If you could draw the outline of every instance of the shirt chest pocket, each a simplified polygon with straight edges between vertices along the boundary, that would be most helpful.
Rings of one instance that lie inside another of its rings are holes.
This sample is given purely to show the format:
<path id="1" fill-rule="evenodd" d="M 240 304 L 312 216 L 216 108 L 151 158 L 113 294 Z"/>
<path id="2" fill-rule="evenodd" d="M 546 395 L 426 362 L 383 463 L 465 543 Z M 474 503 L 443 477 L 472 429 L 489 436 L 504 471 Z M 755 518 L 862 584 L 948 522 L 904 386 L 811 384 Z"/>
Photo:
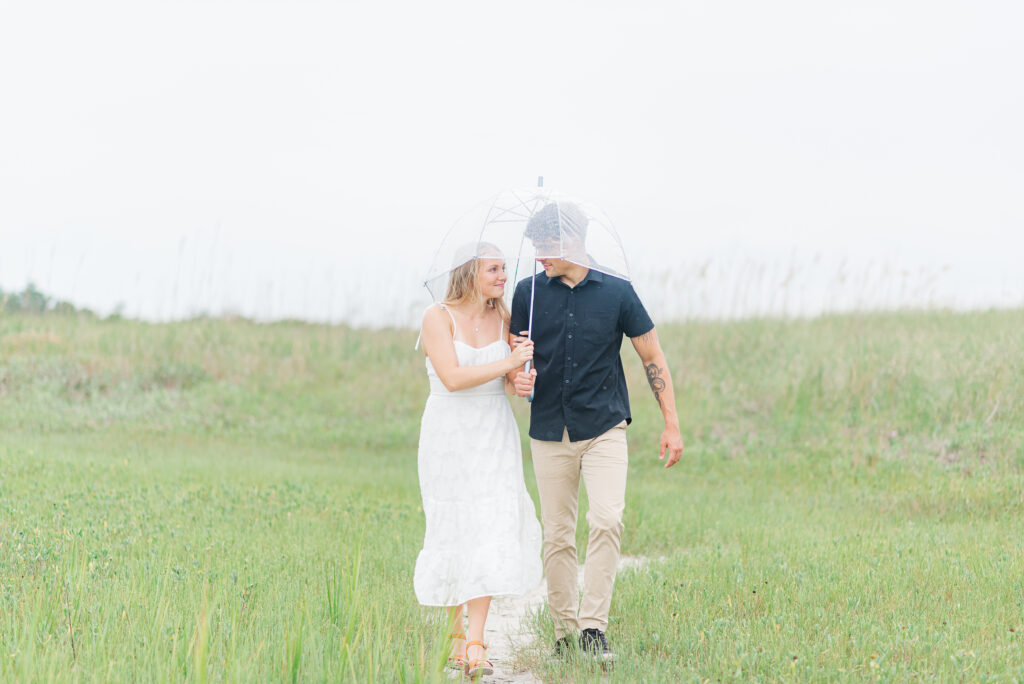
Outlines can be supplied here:
<path id="1" fill-rule="evenodd" d="M 608 346 L 617 337 L 617 319 L 614 311 L 604 310 L 589 311 L 581 316 L 581 334 L 583 345 L 590 349 L 599 349 Z"/>

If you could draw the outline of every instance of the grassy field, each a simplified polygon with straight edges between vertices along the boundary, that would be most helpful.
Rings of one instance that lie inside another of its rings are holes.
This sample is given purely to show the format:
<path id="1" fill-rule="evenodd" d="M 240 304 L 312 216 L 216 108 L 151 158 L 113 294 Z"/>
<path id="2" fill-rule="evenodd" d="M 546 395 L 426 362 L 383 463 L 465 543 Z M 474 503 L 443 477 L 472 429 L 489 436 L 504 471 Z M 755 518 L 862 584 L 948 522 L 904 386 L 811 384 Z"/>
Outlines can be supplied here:
<path id="1" fill-rule="evenodd" d="M 416 438 L 427 387 L 413 332 L 361 331 L 296 323 L 201 320 L 164 325 L 57 315 L 1 315 L 0 320 L 0 681 L 442 681 L 439 615 L 417 607 L 410 578 L 424 530 L 416 476 Z M 657 461 L 658 414 L 631 347 L 624 349 L 634 407 L 624 553 L 654 558 L 646 568 L 619 575 L 608 634 L 621 660 L 607 681 L 920 679 L 1013 681 L 1024 679 L 1024 534 L 1024 311 L 967 314 L 909 313 L 832 317 L 809 321 L 755 321 L 659 327 L 675 379 L 686 448 L 683 463 L 665 472 Z M 521 662 L 549 682 L 601 680 L 586 663 L 550 663 L 551 622 L 541 614 L 534 621 L 538 644 L 520 654 Z M 512 401 L 524 427 L 526 405 Z"/>

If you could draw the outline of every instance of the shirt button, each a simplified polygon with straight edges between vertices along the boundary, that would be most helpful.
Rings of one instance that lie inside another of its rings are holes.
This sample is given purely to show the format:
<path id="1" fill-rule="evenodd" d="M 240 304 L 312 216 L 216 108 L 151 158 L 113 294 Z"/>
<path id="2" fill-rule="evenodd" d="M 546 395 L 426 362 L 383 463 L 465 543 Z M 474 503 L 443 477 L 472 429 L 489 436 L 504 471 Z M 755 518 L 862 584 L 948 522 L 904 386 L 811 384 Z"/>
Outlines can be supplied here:
<path id="1" fill-rule="evenodd" d="M 570 334 L 568 335 L 568 339 L 572 339 L 574 335 Z"/>
<path id="2" fill-rule="evenodd" d="M 578 363 L 573 363 L 573 367 L 578 367 Z"/>
<path id="3" fill-rule="evenodd" d="M 573 317 L 574 315 L 571 311 L 569 314 L 570 317 Z"/>
<path id="4" fill-rule="evenodd" d="M 569 379 L 565 379 L 564 382 L 567 386 L 570 382 L 570 380 Z"/>

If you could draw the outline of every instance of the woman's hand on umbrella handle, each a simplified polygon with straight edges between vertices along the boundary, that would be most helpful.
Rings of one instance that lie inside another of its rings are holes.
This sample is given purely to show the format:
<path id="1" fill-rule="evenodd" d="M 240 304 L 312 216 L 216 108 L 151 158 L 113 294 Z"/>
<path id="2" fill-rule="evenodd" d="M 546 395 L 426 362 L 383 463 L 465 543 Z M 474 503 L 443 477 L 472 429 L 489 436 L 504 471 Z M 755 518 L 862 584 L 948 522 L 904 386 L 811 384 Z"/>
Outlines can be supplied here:
<path id="1" fill-rule="evenodd" d="M 528 331 L 523 331 L 518 335 L 513 335 L 512 340 L 511 347 L 513 350 L 523 343 L 529 340 Z"/>
<path id="2" fill-rule="evenodd" d="M 530 340 L 526 340 L 516 345 L 514 350 L 511 352 L 510 359 L 513 369 L 524 366 L 528 361 L 532 360 L 534 352 L 534 343 Z"/>

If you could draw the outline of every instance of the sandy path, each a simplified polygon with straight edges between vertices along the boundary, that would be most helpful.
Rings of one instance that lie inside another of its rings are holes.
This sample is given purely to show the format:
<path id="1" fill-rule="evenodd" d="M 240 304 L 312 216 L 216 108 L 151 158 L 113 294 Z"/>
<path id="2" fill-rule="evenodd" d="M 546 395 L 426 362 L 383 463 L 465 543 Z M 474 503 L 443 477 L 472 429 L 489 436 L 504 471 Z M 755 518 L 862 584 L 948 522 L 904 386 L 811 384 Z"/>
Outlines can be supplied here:
<path id="1" fill-rule="evenodd" d="M 495 671 L 492 676 L 485 677 L 483 681 L 496 684 L 532 684 L 541 682 L 527 671 L 516 671 L 515 652 L 528 646 L 532 640 L 532 635 L 526 631 L 526 618 L 544 605 L 547 593 L 546 580 L 537 589 L 522 597 L 496 599 L 492 602 L 485 631 L 485 640 L 488 644 L 488 657 L 494 663 Z M 644 567 L 650 560 L 642 557 L 622 557 L 617 570 Z M 583 578 L 583 569 L 581 565 L 578 576 L 578 584 L 582 588 Z"/>

